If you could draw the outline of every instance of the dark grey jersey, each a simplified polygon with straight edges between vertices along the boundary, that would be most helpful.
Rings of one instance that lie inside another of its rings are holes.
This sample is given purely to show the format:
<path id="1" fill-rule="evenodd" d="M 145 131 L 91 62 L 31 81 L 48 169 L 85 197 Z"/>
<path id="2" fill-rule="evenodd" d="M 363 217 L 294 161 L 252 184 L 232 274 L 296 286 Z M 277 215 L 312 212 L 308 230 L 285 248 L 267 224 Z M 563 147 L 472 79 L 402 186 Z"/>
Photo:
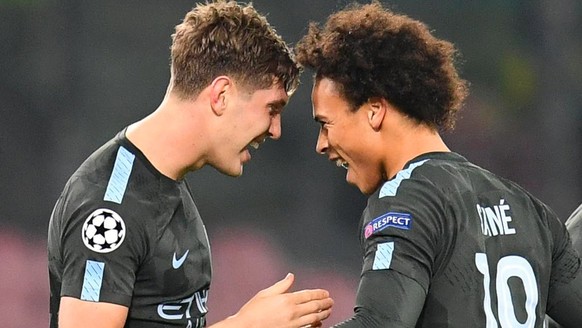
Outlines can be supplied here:
<path id="1" fill-rule="evenodd" d="M 571 215 L 566 222 L 566 225 L 572 237 L 574 248 L 579 252 L 577 253 L 582 254 L 582 205 L 580 205 Z"/>
<path id="2" fill-rule="evenodd" d="M 364 259 L 362 277 L 355 311 L 375 318 L 378 327 L 512 327 L 542 327 L 546 311 L 560 299 L 560 292 L 552 292 L 561 286 L 566 286 L 581 274 L 579 256 L 573 249 L 566 227 L 549 208 L 518 186 L 470 163 L 460 155 L 453 153 L 429 153 L 414 159 L 393 178 L 385 183 L 370 197 L 362 218 L 360 235 Z M 386 300 L 407 299 L 413 290 L 424 290 L 420 303 L 423 309 L 401 308 L 398 300 L 390 303 Z M 384 285 L 382 275 L 395 275 L 399 277 L 390 281 L 405 281 L 399 285 Z M 359 322 L 356 317 L 340 327 L 373 327 Z M 407 311 L 417 312 L 411 316 L 406 316 Z M 582 308 L 582 301 L 577 300 L 578 308 Z"/>
<path id="3" fill-rule="evenodd" d="M 54 208 L 49 225 L 48 247 L 51 298 L 50 303 L 51 327 L 57 327 L 60 296 L 68 296 L 91 302 L 103 302 L 119 304 L 130 308 L 125 327 L 205 327 L 206 304 L 211 278 L 211 264 L 209 244 L 205 229 L 186 182 L 169 179 L 157 171 L 139 150 L 126 139 L 123 131 L 90 156 L 70 178 Z"/>

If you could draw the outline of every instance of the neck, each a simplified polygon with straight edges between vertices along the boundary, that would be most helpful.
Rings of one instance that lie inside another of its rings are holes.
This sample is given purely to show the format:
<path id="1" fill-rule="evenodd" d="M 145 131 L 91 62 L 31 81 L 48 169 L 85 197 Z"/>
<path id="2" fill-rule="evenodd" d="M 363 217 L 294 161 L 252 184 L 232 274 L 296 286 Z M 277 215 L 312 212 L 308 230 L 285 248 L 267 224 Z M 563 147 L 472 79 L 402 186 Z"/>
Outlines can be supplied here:
<path id="1" fill-rule="evenodd" d="M 394 148 L 386 150 L 390 153 L 391 160 L 385 162 L 393 165 L 385 165 L 386 178 L 394 177 L 399 171 L 403 169 L 407 162 L 423 154 L 434 152 L 450 152 L 450 150 L 443 140 L 439 133 L 434 129 L 423 124 L 412 126 L 408 126 L 401 129 L 399 136 Z"/>
<path id="2" fill-rule="evenodd" d="M 129 126 L 125 136 L 140 150 L 157 170 L 164 175 L 174 180 L 181 180 L 187 172 L 201 168 L 205 164 L 203 154 L 202 139 L 204 135 L 202 127 L 190 108 L 194 103 L 175 98 L 168 94 L 157 110 L 143 119 Z"/>

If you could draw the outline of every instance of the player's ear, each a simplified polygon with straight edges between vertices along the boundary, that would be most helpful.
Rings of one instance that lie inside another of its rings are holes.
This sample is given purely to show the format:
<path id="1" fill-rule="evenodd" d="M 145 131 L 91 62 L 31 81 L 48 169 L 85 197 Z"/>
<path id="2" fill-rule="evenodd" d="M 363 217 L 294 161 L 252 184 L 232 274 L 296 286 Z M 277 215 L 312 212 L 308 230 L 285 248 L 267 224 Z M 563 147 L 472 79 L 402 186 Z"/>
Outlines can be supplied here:
<path id="1" fill-rule="evenodd" d="M 368 122 L 375 131 L 379 131 L 382 125 L 387 110 L 390 105 L 384 98 L 378 97 L 373 97 L 368 100 L 368 106 L 366 106 Z"/>
<path id="2" fill-rule="evenodd" d="M 232 81 L 229 77 L 225 76 L 219 76 L 213 80 L 210 86 L 210 100 L 212 111 L 218 116 L 222 115 L 226 109 L 228 101 L 228 93 L 232 85 Z"/>

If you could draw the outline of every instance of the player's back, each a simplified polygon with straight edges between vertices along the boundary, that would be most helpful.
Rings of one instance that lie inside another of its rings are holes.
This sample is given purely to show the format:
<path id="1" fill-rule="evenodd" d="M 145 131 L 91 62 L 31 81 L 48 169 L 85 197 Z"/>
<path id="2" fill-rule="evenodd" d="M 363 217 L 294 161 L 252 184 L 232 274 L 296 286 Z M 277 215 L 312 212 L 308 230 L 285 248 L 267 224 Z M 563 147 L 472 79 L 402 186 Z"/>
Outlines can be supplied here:
<path id="1" fill-rule="evenodd" d="M 562 236 L 563 230 L 559 228 L 560 222 L 543 204 L 519 187 L 467 162 L 427 163 L 427 170 L 434 164 L 436 170 L 433 182 L 442 189 L 447 206 L 443 223 L 445 235 L 439 248 L 442 252 L 436 258 L 433 277 L 423 314 L 428 326 L 435 327 L 432 323 L 443 322 L 448 326 L 457 321 L 461 327 L 464 323 L 475 322 L 475 326 L 488 327 L 517 327 L 522 325 L 526 327 L 541 327 L 544 318 L 554 252 L 559 248 L 554 245 Z"/>
<path id="2" fill-rule="evenodd" d="M 564 226 L 549 208 L 518 186 L 470 163 L 455 153 L 434 153 L 424 155 L 414 160 L 394 179 L 388 182 L 372 197 L 367 210 L 370 218 L 388 210 L 398 216 L 407 215 L 410 219 L 407 229 L 385 229 L 381 234 L 383 241 L 389 240 L 394 244 L 390 268 L 416 280 L 427 292 L 425 304 L 416 327 L 542 327 L 552 275 L 552 265 L 558 257 L 565 260 L 562 254 L 569 242 Z M 364 231 L 367 240 L 370 234 Z"/>

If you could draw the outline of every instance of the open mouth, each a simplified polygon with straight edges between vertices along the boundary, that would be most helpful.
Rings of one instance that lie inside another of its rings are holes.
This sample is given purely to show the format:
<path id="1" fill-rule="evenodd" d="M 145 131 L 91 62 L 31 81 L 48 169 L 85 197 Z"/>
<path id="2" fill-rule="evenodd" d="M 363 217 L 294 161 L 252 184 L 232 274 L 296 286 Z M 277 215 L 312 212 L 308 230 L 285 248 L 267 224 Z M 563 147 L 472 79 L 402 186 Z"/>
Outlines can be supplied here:
<path id="1" fill-rule="evenodd" d="M 246 148 L 250 150 L 248 151 L 252 150 L 255 151 L 259 149 L 260 145 L 264 143 L 266 141 L 266 137 L 263 135 L 260 136 L 254 139 L 248 144 Z"/>
<path id="2" fill-rule="evenodd" d="M 260 142 L 254 141 L 253 141 L 247 146 L 256 150 L 259 148 L 260 144 Z"/>
<path id="3" fill-rule="evenodd" d="M 349 166 L 348 162 L 345 161 L 340 158 L 339 158 L 335 160 L 336 165 L 339 167 L 341 167 L 347 170 L 349 167 Z"/>

